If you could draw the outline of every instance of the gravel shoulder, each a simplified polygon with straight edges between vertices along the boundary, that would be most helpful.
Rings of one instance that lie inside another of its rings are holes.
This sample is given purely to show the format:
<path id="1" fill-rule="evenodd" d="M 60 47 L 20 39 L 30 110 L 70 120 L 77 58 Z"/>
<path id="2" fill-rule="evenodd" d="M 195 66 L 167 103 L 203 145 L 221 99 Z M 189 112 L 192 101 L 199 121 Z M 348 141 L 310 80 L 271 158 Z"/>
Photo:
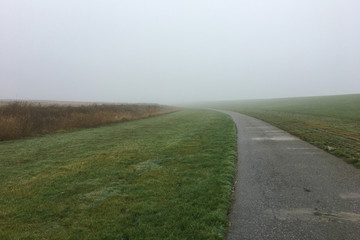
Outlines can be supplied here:
<path id="1" fill-rule="evenodd" d="M 337 239 L 347 239 L 356 240 L 360 238 L 360 170 L 329 154 L 275 127 L 257 119 L 238 113 L 227 111 L 220 111 L 231 116 L 236 124 L 238 131 L 238 170 L 236 179 L 234 201 L 230 215 L 230 228 L 227 236 L 227 240 L 243 239 L 322 239 L 326 240 Z"/>

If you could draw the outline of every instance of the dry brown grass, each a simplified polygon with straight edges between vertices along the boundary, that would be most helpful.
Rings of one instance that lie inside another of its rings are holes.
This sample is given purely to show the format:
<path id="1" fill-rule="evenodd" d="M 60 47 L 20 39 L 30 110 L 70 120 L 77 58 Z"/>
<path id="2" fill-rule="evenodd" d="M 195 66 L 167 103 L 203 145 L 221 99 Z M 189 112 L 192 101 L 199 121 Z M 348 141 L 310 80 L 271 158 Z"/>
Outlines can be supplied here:
<path id="1" fill-rule="evenodd" d="M 13 102 L 0 106 L 0 141 L 5 140 L 16 139 L 24 137 L 40 135 L 57 132 L 63 130 L 67 130 L 81 128 L 95 127 L 111 123 L 127 121 L 159 115 L 177 110 L 175 108 L 167 107 L 154 104 L 112 104 L 72 106 L 56 105 L 44 105 L 25 102 Z"/>

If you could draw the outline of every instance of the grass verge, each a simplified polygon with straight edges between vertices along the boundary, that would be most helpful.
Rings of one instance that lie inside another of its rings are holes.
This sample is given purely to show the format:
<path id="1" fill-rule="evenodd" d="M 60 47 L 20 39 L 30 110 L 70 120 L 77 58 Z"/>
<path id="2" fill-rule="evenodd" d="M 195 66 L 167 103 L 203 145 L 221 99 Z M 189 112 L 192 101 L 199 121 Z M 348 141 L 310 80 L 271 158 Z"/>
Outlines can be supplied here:
<path id="1" fill-rule="evenodd" d="M 236 136 L 235 127 L 230 117 L 213 111 L 193 111 L 189 110 L 151 118 L 80 131 L 49 135 L 38 138 L 0 142 L 0 239 L 223 239 L 227 226 L 227 215 L 231 202 L 231 194 L 236 158 Z"/>
<path id="2" fill-rule="evenodd" d="M 282 99 L 230 101 L 219 102 L 203 104 L 206 106 L 231 110 L 240 112 L 249 115 L 267 122 L 284 130 L 296 136 L 343 159 L 347 162 L 353 164 L 357 167 L 360 167 L 360 94 L 348 95 L 296 98 Z"/>

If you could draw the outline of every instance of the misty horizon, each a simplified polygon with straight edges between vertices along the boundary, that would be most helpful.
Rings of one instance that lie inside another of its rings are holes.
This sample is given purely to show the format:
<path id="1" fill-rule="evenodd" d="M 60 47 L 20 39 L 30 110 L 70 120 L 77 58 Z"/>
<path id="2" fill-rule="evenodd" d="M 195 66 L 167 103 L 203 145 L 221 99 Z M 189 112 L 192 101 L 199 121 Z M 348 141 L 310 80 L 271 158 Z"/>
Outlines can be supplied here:
<path id="1" fill-rule="evenodd" d="M 86 104 L 84 105 L 91 104 L 151 104 L 170 105 L 177 106 L 175 105 L 186 106 L 190 106 L 191 104 L 212 103 L 216 102 L 219 103 L 223 102 L 244 101 L 249 101 L 276 100 L 296 99 L 311 98 L 316 98 L 318 99 L 322 97 L 330 97 L 345 96 L 360 95 L 360 93 L 350 93 L 346 94 L 324 95 L 302 96 L 279 97 L 259 98 L 249 98 L 243 99 L 239 98 L 233 99 L 225 99 L 209 100 L 189 101 L 165 102 L 135 102 L 137 101 L 130 102 L 100 101 L 91 101 L 63 100 L 41 99 L 0 99 L 0 103 L 3 102 L 26 102 L 33 103 L 38 104 L 36 103 L 55 104 Z"/>
<path id="2" fill-rule="evenodd" d="M 168 104 L 187 102 L 250 99 L 260 99 L 353 94 L 360 93 L 360 8 L 360 2 L 355 0 L 335 1 L 287 1 L 283 0 L 263 1 L 175 1 L 87 1 L 30 1 L 15 0 L 0 2 L 0 99 L 27 100 L 41 100 L 83 102 L 153 103 Z"/>

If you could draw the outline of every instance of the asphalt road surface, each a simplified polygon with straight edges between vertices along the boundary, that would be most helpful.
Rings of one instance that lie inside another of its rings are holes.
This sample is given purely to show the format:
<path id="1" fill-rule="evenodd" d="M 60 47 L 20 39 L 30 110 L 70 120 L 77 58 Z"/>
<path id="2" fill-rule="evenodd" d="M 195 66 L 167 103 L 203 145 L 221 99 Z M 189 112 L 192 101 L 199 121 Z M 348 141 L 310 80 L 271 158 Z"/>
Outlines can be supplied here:
<path id="1" fill-rule="evenodd" d="M 360 240 L 360 170 L 329 154 L 275 127 L 264 122 L 242 114 L 226 111 L 220 111 L 230 115 L 235 122 L 238 130 L 238 169 L 235 187 L 234 201 L 230 215 L 230 228 L 227 236 L 228 240 L 264 239 L 268 240 L 275 239 L 289 239 Z"/>

